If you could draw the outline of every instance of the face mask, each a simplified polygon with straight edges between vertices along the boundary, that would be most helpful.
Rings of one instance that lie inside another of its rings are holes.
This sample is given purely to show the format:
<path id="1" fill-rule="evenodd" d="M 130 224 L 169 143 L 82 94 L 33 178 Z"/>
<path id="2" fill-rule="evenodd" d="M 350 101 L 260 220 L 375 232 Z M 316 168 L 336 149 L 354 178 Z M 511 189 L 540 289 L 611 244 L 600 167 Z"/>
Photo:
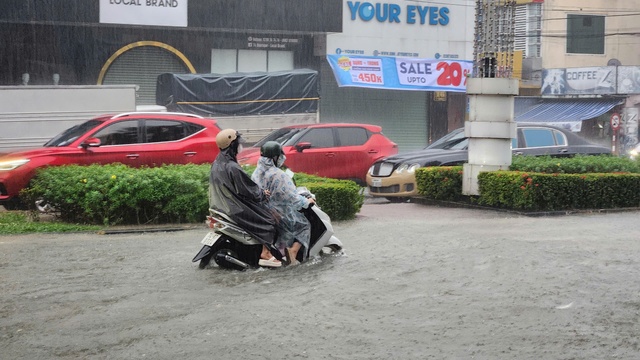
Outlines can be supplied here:
<path id="1" fill-rule="evenodd" d="M 286 156 L 284 155 L 280 155 L 280 157 L 279 157 L 276 165 L 277 167 L 281 167 L 284 163 L 286 159 Z"/>

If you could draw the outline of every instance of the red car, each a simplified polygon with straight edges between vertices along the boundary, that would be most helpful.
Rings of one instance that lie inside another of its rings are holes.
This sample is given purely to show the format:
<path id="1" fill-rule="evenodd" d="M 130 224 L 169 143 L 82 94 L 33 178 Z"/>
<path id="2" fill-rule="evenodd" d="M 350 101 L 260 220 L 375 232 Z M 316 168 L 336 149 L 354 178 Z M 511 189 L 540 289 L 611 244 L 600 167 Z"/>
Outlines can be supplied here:
<path id="1" fill-rule="evenodd" d="M 215 120 L 189 114 L 158 112 L 149 113 L 134 112 L 115 115 L 100 116 L 70 128 L 53 138 L 41 148 L 10 153 L 0 154 L 0 204 L 9 210 L 23 206 L 18 199 L 19 191 L 26 187 L 38 168 L 71 164 L 85 165 L 94 164 L 120 163 L 134 167 L 149 166 L 156 166 L 164 164 L 212 163 L 219 151 L 214 139 L 220 130 Z"/>
<path id="2" fill-rule="evenodd" d="M 354 180 L 363 186 L 366 182 L 366 175 L 369 168 L 374 162 L 382 158 L 398 153 L 398 146 L 382 134 L 380 126 L 365 124 L 343 123 L 318 123 L 320 124 L 297 125 L 284 127 L 274 131 L 249 148 L 238 154 L 238 162 L 242 165 L 256 165 L 260 155 L 260 147 L 267 141 L 276 141 L 282 144 L 286 158 L 285 165 L 295 172 L 319 175 L 323 177 Z"/>

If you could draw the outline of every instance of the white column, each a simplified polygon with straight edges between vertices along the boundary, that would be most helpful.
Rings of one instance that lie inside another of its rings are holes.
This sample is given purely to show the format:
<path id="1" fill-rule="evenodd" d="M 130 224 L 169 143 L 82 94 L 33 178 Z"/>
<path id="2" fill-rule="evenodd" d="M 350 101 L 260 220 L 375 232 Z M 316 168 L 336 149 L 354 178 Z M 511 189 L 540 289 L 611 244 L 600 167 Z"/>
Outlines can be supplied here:
<path id="1" fill-rule="evenodd" d="M 514 121 L 514 96 L 518 94 L 519 83 L 517 79 L 503 78 L 468 78 L 467 87 L 469 113 L 468 119 L 465 123 L 465 135 L 469 138 L 468 161 L 463 167 L 463 186 L 462 193 L 466 195 L 479 195 L 477 177 L 481 171 L 492 171 L 506 169 L 511 165 L 511 139 L 516 137 L 516 125 Z"/>

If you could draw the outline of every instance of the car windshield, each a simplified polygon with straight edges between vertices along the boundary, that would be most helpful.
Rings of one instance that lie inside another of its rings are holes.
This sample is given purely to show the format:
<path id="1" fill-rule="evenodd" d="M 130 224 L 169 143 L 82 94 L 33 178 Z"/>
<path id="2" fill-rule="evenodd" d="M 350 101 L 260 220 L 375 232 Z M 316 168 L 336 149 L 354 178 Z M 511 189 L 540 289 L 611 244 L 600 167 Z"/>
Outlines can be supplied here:
<path id="1" fill-rule="evenodd" d="M 101 124 L 102 122 L 98 120 L 90 120 L 83 123 L 72 127 L 66 130 L 53 138 L 43 145 L 45 147 L 58 147 L 67 146 L 81 136 L 90 130 Z"/>
<path id="2" fill-rule="evenodd" d="M 257 142 L 253 147 L 260 147 L 268 141 L 275 141 L 281 144 L 283 144 L 294 135 L 299 132 L 302 128 L 282 128 L 277 130 L 276 130 L 266 136 Z"/>
<path id="3" fill-rule="evenodd" d="M 464 131 L 462 128 L 453 131 L 432 143 L 424 149 L 444 149 L 451 150 L 466 149 L 468 144 L 468 139 L 464 135 Z"/>

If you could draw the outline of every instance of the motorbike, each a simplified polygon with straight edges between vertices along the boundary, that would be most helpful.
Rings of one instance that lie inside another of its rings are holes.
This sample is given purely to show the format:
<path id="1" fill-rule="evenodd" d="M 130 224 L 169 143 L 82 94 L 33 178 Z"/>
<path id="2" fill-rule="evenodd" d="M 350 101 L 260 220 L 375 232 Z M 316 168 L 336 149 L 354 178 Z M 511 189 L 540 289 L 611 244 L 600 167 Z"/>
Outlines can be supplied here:
<path id="1" fill-rule="evenodd" d="M 262 248 L 261 242 L 239 226 L 227 215 L 214 209 L 209 209 L 210 214 L 207 218 L 207 222 L 211 230 L 201 242 L 203 246 L 192 260 L 192 262 L 200 261 L 199 268 L 203 269 L 213 260 L 220 268 L 236 270 L 245 270 L 251 268 L 257 268 Z M 330 218 L 319 206 L 312 204 L 306 209 L 301 210 L 311 225 L 311 232 L 309 248 L 304 247 L 298 252 L 297 259 L 301 263 L 311 258 L 316 257 L 324 253 L 338 252 L 342 250 L 343 246 L 341 242 L 334 234 Z M 313 196 L 304 187 L 297 190 L 305 196 Z"/>

